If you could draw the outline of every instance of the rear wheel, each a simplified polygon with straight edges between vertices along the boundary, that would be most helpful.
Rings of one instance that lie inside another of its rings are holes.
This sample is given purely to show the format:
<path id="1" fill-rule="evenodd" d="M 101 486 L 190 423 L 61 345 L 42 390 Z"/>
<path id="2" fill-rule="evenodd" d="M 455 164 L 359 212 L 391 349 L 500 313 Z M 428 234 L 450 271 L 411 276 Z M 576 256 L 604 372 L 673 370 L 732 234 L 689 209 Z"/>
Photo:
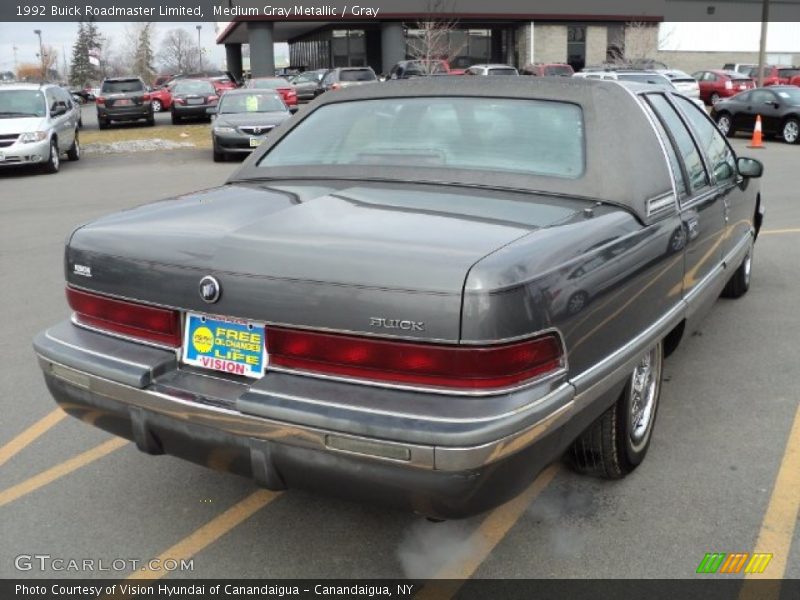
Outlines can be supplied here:
<path id="1" fill-rule="evenodd" d="M 155 126 L 155 119 L 154 114 L 151 114 L 147 117 L 146 122 L 148 126 Z"/>
<path id="2" fill-rule="evenodd" d="M 789 118 L 784 123 L 782 130 L 782 136 L 785 142 L 791 144 L 796 144 L 800 139 L 800 121 L 795 118 Z"/>
<path id="3" fill-rule="evenodd" d="M 76 130 L 75 137 L 73 143 L 67 152 L 67 156 L 70 161 L 76 161 L 80 160 L 81 155 L 81 151 L 78 133 Z"/>
<path id="4" fill-rule="evenodd" d="M 157 99 L 153 100 L 152 101 L 152 107 L 154 112 L 161 112 L 163 108 L 161 101 Z"/>
<path id="5" fill-rule="evenodd" d="M 728 113 L 721 113 L 717 119 L 717 125 L 719 129 L 722 134 L 728 137 L 732 137 L 735 133 L 735 129 L 733 127 L 732 116 Z"/>
<path id="6" fill-rule="evenodd" d="M 109 126 L 109 121 L 106 119 L 98 117 L 98 125 L 99 129 L 107 129 Z"/>
<path id="7" fill-rule="evenodd" d="M 213 158 L 214 162 L 223 162 L 227 160 L 227 154 L 224 152 L 219 150 L 215 145 L 213 149 Z"/>
<path id="8" fill-rule="evenodd" d="M 569 451 L 567 457 L 572 466 L 579 472 L 611 479 L 619 479 L 633 471 L 644 459 L 649 448 L 661 391 L 663 358 L 663 346 L 660 340 L 638 362 L 619 399 L 579 436 Z"/>
<path id="9" fill-rule="evenodd" d="M 173 125 L 176 125 L 180 123 L 182 121 L 181 120 L 173 111 L 171 114 L 171 120 Z"/>

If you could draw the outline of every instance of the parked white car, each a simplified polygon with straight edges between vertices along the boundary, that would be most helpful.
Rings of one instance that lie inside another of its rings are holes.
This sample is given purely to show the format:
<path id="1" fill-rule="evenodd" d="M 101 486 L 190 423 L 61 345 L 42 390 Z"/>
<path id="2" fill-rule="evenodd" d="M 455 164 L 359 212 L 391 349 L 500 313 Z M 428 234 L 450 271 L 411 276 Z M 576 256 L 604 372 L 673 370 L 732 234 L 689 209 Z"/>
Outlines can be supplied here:
<path id="1" fill-rule="evenodd" d="M 472 66 L 465 70 L 465 75 L 490 76 L 518 76 L 519 72 L 515 67 L 503 64 L 478 64 Z"/>
<path id="2" fill-rule="evenodd" d="M 684 95 L 693 99 L 700 99 L 700 90 L 698 81 L 690 75 L 682 71 L 673 69 L 658 69 L 657 72 L 670 80 L 674 87 Z"/>

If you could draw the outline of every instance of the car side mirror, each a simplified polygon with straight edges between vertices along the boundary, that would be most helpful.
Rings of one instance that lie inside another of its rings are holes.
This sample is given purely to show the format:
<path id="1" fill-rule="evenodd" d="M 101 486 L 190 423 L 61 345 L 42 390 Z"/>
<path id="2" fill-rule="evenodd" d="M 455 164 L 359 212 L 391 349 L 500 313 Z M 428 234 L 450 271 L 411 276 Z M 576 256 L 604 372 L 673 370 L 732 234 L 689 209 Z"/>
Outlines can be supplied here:
<path id="1" fill-rule="evenodd" d="M 216 115 L 218 111 L 217 107 L 209 107 L 206 109 L 206 113 L 209 115 Z"/>
<path id="2" fill-rule="evenodd" d="M 66 114 L 67 108 L 64 103 L 59 102 L 54 104 L 51 108 L 51 116 L 54 117 L 60 116 Z"/>
<path id="3" fill-rule="evenodd" d="M 760 178 L 763 173 L 763 164 L 758 160 L 746 157 L 741 157 L 737 159 L 737 169 L 740 175 L 746 178 Z"/>

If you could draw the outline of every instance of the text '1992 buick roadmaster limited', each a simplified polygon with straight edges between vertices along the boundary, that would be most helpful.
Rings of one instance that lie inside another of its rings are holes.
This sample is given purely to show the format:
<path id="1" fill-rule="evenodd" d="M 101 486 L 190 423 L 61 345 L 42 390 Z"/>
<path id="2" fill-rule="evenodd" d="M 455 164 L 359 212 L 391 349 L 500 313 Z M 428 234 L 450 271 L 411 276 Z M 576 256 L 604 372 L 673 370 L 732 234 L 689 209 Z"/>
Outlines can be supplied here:
<path id="1" fill-rule="evenodd" d="M 658 406 L 663 360 L 719 295 L 740 296 L 749 288 L 753 246 L 764 214 L 758 186 L 761 163 L 737 156 L 706 114 L 689 99 L 672 92 L 629 84 L 580 80 L 484 81 L 437 78 L 365 86 L 325 95 L 279 126 L 224 186 L 138 207 L 78 227 L 67 240 L 65 266 L 71 318 L 36 336 L 34 344 L 49 389 L 64 411 L 134 442 L 144 453 L 167 453 L 250 476 L 269 489 L 304 488 L 390 504 L 438 518 L 460 518 L 498 505 L 523 489 L 543 467 L 564 455 L 578 470 L 616 479 L 630 473 L 646 455 Z"/>

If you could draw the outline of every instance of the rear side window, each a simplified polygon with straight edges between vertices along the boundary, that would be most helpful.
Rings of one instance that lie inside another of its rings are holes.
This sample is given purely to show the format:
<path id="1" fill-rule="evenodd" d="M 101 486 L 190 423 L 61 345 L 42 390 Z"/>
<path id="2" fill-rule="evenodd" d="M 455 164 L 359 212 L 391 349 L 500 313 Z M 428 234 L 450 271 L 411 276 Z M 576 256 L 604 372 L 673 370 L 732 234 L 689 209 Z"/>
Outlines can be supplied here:
<path id="1" fill-rule="evenodd" d="M 690 190 L 693 195 L 703 188 L 709 185 L 708 177 L 702 159 L 701 154 L 685 125 L 676 111 L 662 95 L 651 94 L 647 96 L 648 101 L 658 116 L 662 124 L 670 136 L 684 164 L 689 181 Z"/>
<path id="2" fill-rule="evenodd" d="M 675 101 L 686 116 L 697 134 L 698 140 L 710 162 L 710 167 L 715 177 L 718 182 L 734 179 L 737 173 L 735 156 L 717 127 L 706 115 L 702 113 L 697 105 L 681 97 L 674 97 Z"/>
<path id="3" fill-rule="evenodd" d="M 107 94 L 129 93 L 136 92 L 140 92 L 144 91 L 144 86 L 142 81 L 137 79 L 130 79 L 132 80 L 105 81 L 102 86 L 102 93 Z"/>
<path id="4" fill-rule="evenodd" d="M 488 70 L 488 74 L 492 76 L 497 75 L 518 75 L 517 69 L 505 68 L 492 68 Z"/>

